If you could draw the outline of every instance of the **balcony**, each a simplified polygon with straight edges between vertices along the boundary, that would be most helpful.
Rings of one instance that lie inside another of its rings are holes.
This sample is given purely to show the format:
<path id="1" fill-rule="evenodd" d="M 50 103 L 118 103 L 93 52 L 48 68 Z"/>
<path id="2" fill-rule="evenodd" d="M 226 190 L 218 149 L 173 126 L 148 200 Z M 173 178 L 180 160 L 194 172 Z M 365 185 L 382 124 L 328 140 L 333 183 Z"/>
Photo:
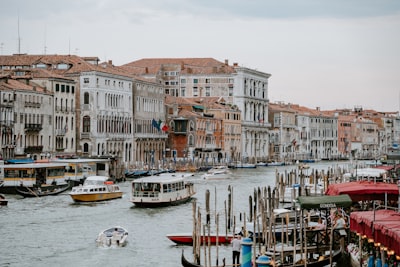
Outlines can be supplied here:
<path id="1" fill-rule="evenodd" d="M 24 128 L 26 132 L 39 132 L 43 129 L 42 124 L 25 124 L 25 127 Z"/>
<path id="2" fill-rule="evenodd" d="M 43 146 L 29 146 L 25 148 L 24 151 L 27 154 L 37 153 L 41 153 L 43 150 Z"/>
<path id="3" fill-rule="evenodd" d="M 90 139 L 91 137 L 91 133 L 89 132 L 81 132 L 80 134 L 80 138 L 83 139 Z"/>
<path id="4" fill-rule="evenodd" d="M 25 101 L 24 105 L 26 108 L 29 107 L 36 108 L 40 108 L 41 106 L 41 104 L 40 103 L 26 102 Z"/>
<path id="5" fill-rule="evenodd" d="M 57 129 L 56 132 L 56 136 L 65 136 L 66 132 L 66 129 Z"/>

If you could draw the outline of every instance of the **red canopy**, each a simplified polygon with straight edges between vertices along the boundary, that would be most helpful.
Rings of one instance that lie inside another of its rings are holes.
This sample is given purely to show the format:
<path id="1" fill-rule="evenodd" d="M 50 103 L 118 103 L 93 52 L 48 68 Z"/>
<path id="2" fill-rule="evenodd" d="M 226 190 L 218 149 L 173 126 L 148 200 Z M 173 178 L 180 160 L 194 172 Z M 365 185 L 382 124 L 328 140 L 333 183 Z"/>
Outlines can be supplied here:
<path id="1" fill-rule="evenodd" d="M 384 246 L 391 250 L 394 250 L 397 255 L 400 255 L 400 213 L 392 210 L 375 210 L 377 211 L 372 211 L 352 212 L 350 215 L 350 230 L 366 236 L 373 239 L 375 243 L 380 243 Z"/>
<path id="2" fill-rule="evenodd" d="M 353 201 L 370 200 L 385 200 L 385 193 L 387 193 L 387 200 L 398 200 L 399 190 L 397 184 L 385 183 L 381 182 L 365 181 L 355 181 L 353 182 L 349 182 L 329 185 L 327 191 L 324 193 L 327 195 L 333 195 L 348 194 Z"/>

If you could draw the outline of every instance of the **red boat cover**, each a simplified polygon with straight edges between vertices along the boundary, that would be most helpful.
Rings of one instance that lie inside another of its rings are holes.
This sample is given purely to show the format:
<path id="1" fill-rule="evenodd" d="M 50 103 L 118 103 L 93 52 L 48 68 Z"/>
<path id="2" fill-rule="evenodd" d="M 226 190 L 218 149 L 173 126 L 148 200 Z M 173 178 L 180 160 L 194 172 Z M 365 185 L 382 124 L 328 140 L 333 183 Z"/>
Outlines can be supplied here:
<path id="1" fill-rule="evenodd" d="M 349 182 L 329 185 L 325 193 L 327 195 L 333 195 L 348 194 L 353 201 L 370 200 L 385 200 L 385 193 L 387 193 L 387 200 L 397 200 L 399 192 L 398 184 L 385 183 L 381 182 L 365 181 L 355 181 L 353 182 Z"/>
<path id="2" fill-rule="evenodd" d="M 351 212 L 350 217 L 350 230 L 366 236 L 373 239 L 375 243 L 379 243 L 386 247 L 390 250 L 394 250 L 397 255 L 400 255 L 400 213 L 392 210 L 376 210 L 375 212 L 371 211 Z"/>

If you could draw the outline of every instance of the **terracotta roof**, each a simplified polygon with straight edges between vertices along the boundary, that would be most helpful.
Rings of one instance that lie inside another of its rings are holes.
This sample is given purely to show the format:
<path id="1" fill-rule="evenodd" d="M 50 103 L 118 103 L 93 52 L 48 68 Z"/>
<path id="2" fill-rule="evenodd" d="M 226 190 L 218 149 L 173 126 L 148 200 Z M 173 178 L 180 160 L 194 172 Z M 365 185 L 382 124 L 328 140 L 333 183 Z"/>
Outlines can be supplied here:
<path id="1" fill-rule="evenodd" d="M 131 62 L 121 66 L 123 68 L 127 71 L 132 74 L 139 75 L 153 75 L 157 74 L 160 70 L 162 66 L 175 65 L 181 73 L 186 74 L 203 74 L 224 73 L 228 74 L 235 73 L 234 67 L 228 65 L 222 62 L 216 60 L 212 58 L 147 58 Z"/>
<path id="2" fill-rule="evenodd" d="M 6 83 L 5 81 L 0 82 L 0 88 L 6 90 L 4 89 L 15 90 L 20 90 L 35 91 L 43 93 L 51 94 L 53 94 L 45 89 L 46 88 L 41 87 L 34 83 L 30 83 L 29 85 L 24 82 L 19 81 L 14 79 L 8 79 Z"/>
<path id="3" fill-rule="evenodd" d="M 127 72 L 123 71 L 120 67 L 113 66 L 112 64 L 104 64 L 96 65 L 88 62 L 93 60 L 98 58 L 94 57 L 81 57 L 74 55 L 29 55 L 24 54 L 20 55 L 0 55 L 0 66 L 25 66 L 30 68 L 35 65 L 42 64 L 48 65 L 47 70 L 60 75 L 72 74 L 76 74 L 87 71 L 96 71 L 118 75 L 125 76 L 130 76 Z M 59 64 L 65 64 L 71 67 L 65 69 L 54 69 L 53 66 Z"/>

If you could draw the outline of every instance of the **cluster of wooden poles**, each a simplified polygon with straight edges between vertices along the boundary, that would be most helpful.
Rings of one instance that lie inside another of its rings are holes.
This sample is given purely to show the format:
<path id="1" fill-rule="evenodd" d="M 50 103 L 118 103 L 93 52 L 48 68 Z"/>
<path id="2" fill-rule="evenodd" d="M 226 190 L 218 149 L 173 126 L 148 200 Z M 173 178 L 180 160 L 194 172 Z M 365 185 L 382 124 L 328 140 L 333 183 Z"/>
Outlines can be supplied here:
<path id="1" fill-rule="evenodd" d="M 280 208 L 282 201 L 285 187 L 296 183 L 303 185 L 306 183 L 315 184 L 322 180 L 327 188 L 329 181 L 337 177 L 341 177 L 345 170 L 338 168 L 332 168 L 328 170 L 326 174 L 322 171 L 312 170 L 310 174 L 305 174 L 304 170 L 299 168 L 299 170 L 287 171 L 283 174 L 276 173 L 276 187 L 272 189 L 270 186 L 255 188 L 253 194 L 249 196 L 249 202 L 248 219 L 245 211 L 239 214 L 239 221 L 234 213 L 234 191 L 232 186 L 228 185 L 228 197 L 224 204 L 223 218 L 225 226 L 221 234 L 219 229 L 220 221 L 220 212 L 217 211 L 217 192 L 215 188 L 214 212 L 211 211 L 210 202 L 210 191 L 206 190 L 205 224 L 202 221 L 202 215 L 200 207 L 197 207 L 197 202 L 192 202 L 193 222 L 193 254 L 196 262 L 200 264 L 200 258 L 204 259 L 202 266 L 207 267 L 212 267 L 211 239 L 210 236 L 216 235 L 218 241 L 219 236 L 231 237 L 239 233 L 237 226 L 245 233 L 247 232 L 246 227 L 247 223 L 252 223 L 253 232 L 253 255 L 261 255 L 265 253 L 266 248 L 273 248 L 275 256 L 275 247 L 277 242 L 275 233 L 276 221 L 276 215 L 273 210 Z M 281 240 L 282 246 L 281 257 L 283 257 L 283 240 L 289 240 L 288 236 L 287 230 L 284 238 L 284 229 L 283 221 L 289 222 L 289 214 L 287 213 L 284 218 L 281 218 Z M 216 247 L 215 266 L 219 266 L 219 245 L 217 240 Z M 215 230 L 211 231 L 211 215 L 214 215 Z M 263 242 L 257 242 L 256 233 L 263 237 Z M 294 227 L 302 227 L 303 221 L 295 222 Z M 225 258 L 222 266 L 233 266 L 225 264 Z M 296 232 L 295 230 L 293 239 L 296 240 Z M 301 196 L 308 192 L 299 192 Z M 297 249 L 294 249 L 294 255 Z"/>

